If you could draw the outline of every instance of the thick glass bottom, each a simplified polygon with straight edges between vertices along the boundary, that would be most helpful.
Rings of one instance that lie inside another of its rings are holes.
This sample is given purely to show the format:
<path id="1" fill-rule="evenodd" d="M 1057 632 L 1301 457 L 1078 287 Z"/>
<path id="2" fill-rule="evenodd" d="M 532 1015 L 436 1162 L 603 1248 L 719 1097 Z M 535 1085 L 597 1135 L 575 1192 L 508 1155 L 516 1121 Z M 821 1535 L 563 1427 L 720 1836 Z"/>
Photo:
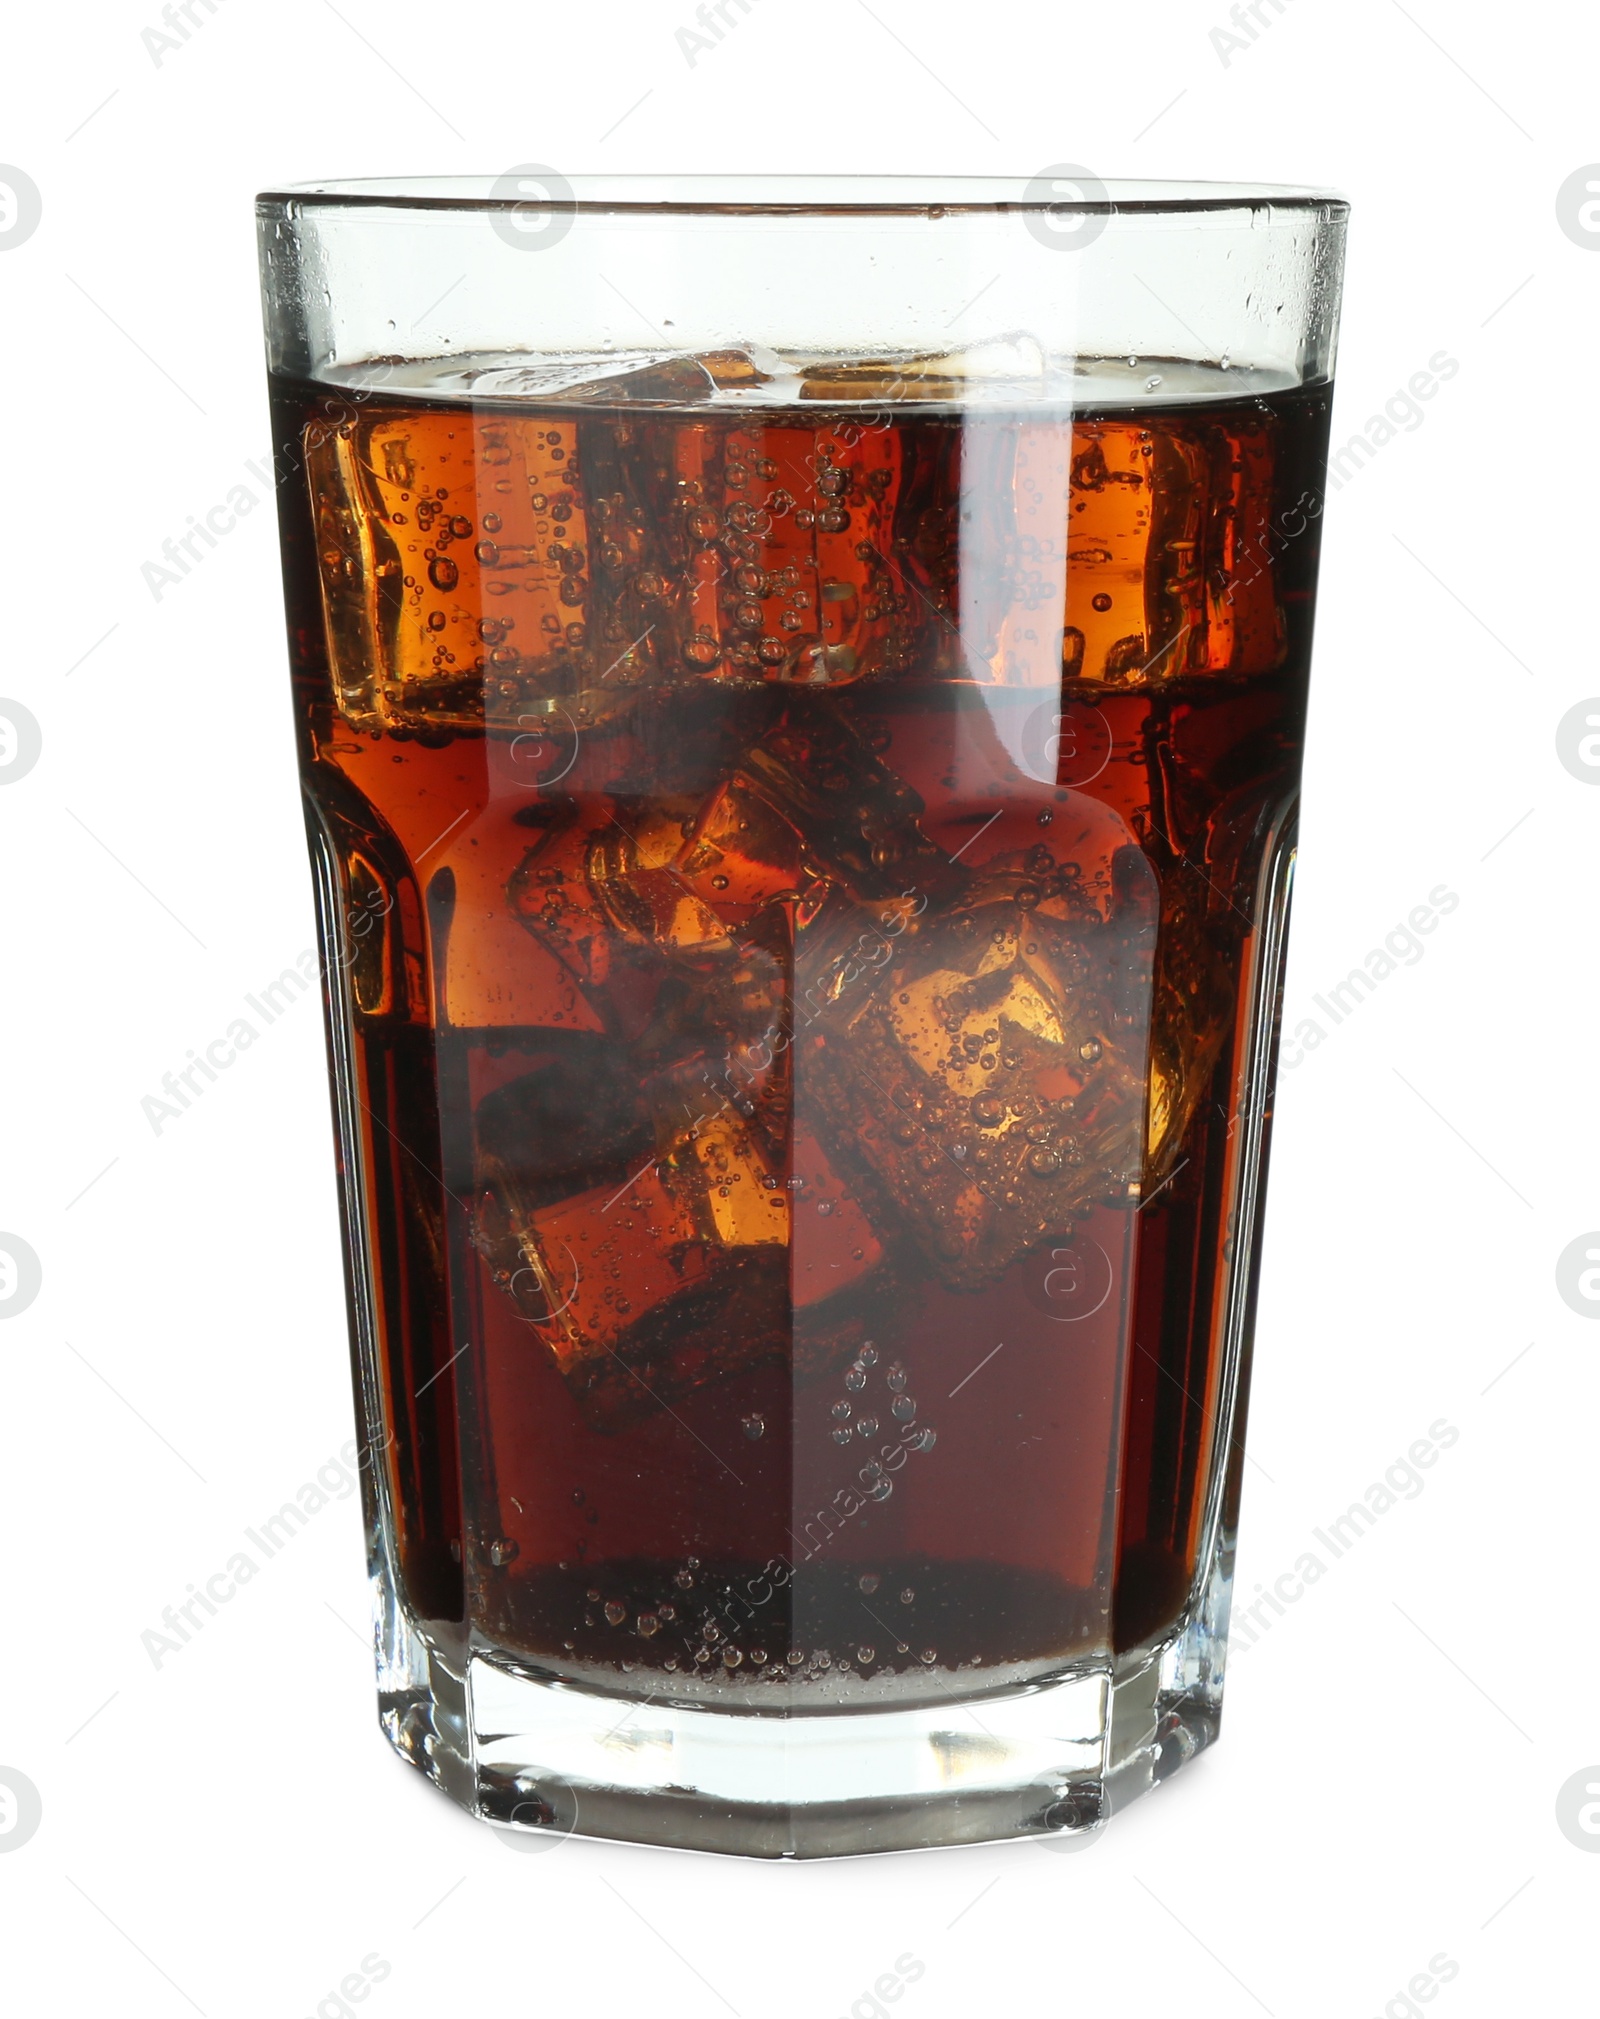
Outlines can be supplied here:
<path id="1" fill-rule="evenodd" d="M 1229 1579 L 1219 1558 L 1192 1614 L 1152 1646 L 984 1688 L 930 1674 L 920 1701 L 871 1709 L 729 1710 L 607 1691 L 390 1612 L 380 1682 L 381 1723 L 396 1750 L 464 1807 L 501 1828 L 769 1858 L 843 1856 L 1089 1833 L 1211 1741 L 1218 1732 Z"/>

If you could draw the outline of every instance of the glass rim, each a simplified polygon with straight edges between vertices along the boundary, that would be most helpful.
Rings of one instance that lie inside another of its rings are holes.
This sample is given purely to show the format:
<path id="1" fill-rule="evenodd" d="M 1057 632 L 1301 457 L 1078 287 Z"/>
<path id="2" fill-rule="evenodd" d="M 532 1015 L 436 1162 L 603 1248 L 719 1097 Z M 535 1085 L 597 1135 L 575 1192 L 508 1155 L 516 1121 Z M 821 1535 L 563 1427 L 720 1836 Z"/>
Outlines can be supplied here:
<path id="1" fill-rule="evenodd" d="M 498 177 L 464 175 L 346 179 L 283 185 L 257 194 L 260 207 L 482 213 L 535 209 L 582 214 L 679 214 L 716 216 L 1001 214 L 1013 211 L 1077 212 L 1088 215 L 1155 214 L 1187 215 L 1264 208 L 1347 215 L 1349 203 L 1338 191 L 1313 186 L 1150 179 L 1100 179 L 1068 163 L 1030 178 L 843 174 L 798 175 L 666 174 L 564 176 L 545 164 L 525 164 Z M 1058 182 L 1101 193 L 1064 196 L 1055 192 Z M 516 186 L 519 181 L 540 182 L 539 193 L 530 195 Z"/>

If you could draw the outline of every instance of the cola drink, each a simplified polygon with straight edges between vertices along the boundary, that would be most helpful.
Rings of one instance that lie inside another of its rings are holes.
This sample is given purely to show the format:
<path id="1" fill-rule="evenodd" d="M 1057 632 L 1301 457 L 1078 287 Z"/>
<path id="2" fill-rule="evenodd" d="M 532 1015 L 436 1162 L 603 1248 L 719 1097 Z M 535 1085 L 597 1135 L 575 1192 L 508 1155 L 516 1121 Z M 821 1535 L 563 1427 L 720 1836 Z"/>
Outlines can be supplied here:
<path id="1" fill-rule="evenodd" d="M 983 357 L 793 358 L 757 351 L 399 365 L 272 385 L 299 739 L 322 909 L 355 1328 L 374 1343 L 385 1482 L 407 1605 L 534 1672 L 698 1703 L 792 1710 L 896 1703 L 926 1684 L 985 1689 L 1163 1642 L 1195 1586 L 1207 1503 L 1228 1465 L 1223 1359 L 1241 1286 L 1235 1248 L 1264 1156 L 1275 942 L 1301 746 L 1329 389 L 1171 361 L 1105 362 L 1041 398 L 1029 359 L 998 345 Z"/>

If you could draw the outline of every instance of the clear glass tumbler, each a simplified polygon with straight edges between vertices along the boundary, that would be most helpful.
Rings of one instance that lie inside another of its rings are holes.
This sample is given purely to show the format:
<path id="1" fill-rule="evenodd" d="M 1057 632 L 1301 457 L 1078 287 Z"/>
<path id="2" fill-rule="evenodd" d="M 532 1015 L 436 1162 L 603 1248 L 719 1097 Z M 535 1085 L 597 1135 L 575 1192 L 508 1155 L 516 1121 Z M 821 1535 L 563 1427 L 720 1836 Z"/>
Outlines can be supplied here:
<path id="1" fill-rule="evenodd" d="M 1281 964 L 1292 861 L 1345 206 L 1311 190 L 1099 183 L 1068 167 L 1021 181 L 580 180 L 531 166 L 491 181 L 354 182 L 264 195 L 259 214 L 296 717 L 320 916 L 384 1728 L 395 1748 L 464 1806 L 498 1823 L 764 1856 L 820 1856 L 1088 1830 L 1215 1737 L 1219 1722 Z"/>

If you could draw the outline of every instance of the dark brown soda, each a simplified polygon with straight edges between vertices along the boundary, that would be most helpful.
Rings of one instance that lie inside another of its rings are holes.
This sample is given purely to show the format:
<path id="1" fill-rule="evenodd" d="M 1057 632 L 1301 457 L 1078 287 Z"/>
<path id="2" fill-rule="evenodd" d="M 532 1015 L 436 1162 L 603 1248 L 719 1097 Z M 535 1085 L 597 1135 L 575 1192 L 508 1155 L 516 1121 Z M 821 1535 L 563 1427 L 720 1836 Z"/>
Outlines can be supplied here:
<path id="1" fill-rule="evenodd" d="M 300 750 L 322 898 L 354 1324 L 369 1333 L 404 1595 L 420 1619 L 459 1623 L 530 1669 L 756 1709 L 902 1700 L 930 1670 L 1015 1675 L 1157 1640 L 1183 1613 L 1219 1466 L 1220 1347 L 1234 1245 L 1244 1057 L 1266 861 L 1298 784 L 1328 388 L 1111 403 L 1063 413 L 915 404 L 813 369 L 802 402 L 740 406 L 739 360 L 722 360 L 701 403 L 647 382 L 638 401 L 463 399 L 275 381 L 273 395 Z"/>

